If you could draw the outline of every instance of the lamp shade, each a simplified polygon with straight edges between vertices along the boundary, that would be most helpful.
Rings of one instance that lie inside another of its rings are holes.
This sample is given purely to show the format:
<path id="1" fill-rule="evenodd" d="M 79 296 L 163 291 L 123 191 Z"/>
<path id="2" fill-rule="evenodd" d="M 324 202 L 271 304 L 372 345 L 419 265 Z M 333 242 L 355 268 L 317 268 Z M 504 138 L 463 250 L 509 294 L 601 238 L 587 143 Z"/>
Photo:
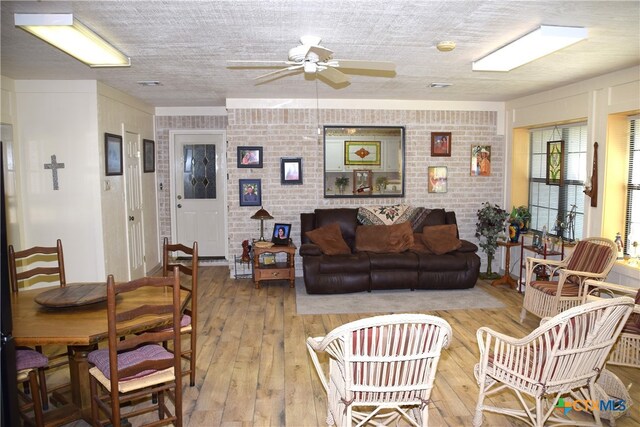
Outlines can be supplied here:
<path id="1" fill-rule="evenodd" d="M 269 219 L 273 219 L 274 217 L 267 211 L 262 207 L 250 218 L 253 219 L 258 219 L 262 220 Z"/>

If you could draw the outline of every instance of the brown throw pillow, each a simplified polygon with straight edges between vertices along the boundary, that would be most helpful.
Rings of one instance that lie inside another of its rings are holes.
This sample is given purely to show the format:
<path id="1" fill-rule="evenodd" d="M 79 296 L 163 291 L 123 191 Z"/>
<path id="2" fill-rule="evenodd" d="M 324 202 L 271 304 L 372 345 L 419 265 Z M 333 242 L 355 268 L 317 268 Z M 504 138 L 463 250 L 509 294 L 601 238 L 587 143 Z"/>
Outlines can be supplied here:
<path id="1" fill-rule="evenodd" d="M 410 249 L 416 252 L 418 252 L 428 254 L 432 254 L 432 252 L 428 249 L 423 240 L 423 234 L 421 233 L 415 233 L 413 234 L 414 238 L 414 242 Z"/>
<path id="2" fill-rule="evenodd" d="M 337 223 L 332 223 L 316 229 L 306 232 L 306 236 L 315 244 L 318 245 L 324 254 L 329 255 L 350 254 L 351 250 L 343 238 L 342 235 L 339 224 Z"/>
<path id="3" fill-rule="evenodd" d="M 450 252 L 459 248 L 462 246 L 462 242 L 456 237 L 457 233 L 457 228 L 455 224 L 426 226 L 423 229 L 423 240 L 428 249 L 437 255 L 441 255 Z"/>
<path id="4" fill-rule="evenodd" d="M 404 223 L 389 225 L 366 225 L 358 226 L 356 230 L 356 252 L 362 252 L 366 251 L 377 253 L 399 253 L 410 249 L 414 243 L 413 232 L 410 222 L 402 222 Z"/>

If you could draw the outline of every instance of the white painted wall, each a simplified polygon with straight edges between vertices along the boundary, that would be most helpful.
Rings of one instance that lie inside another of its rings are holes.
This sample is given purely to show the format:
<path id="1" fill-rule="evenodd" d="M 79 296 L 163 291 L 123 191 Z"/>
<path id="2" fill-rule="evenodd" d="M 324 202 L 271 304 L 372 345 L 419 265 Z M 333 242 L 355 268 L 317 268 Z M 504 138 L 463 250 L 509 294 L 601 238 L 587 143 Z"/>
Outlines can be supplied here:
<path id="1" fill-rule="evenodd" d="M 16 108 L 15 81 L 0 75 L 0 122 L 2 125 L 2 132 L 1 137 L 3 144 L 3 153 L 4 163 L 3 178 L 5 194 L 7 231 L 7 239 L 9 243 L 19 247 L 21 246 L 19 215 L 20 209 L 18 193 L 18 181 L 16 177 L 15 156 L 14 157 L 15 147 L 14 141 L 15 139 Z"/>
<path id="2" fill-rule="evenodd" d="M 100 203 L 99 163 L 96 88 L 96 81 L 20 81 L 15 81 L 17 123 L 15 127 L 16 163 L 20 185 L 19 199 L 22 206 L 20 219 L 22 238 L 21 247 L 29 247 L 37 245 L 53 246 L 58 238 L 62 239 L 65 255 L 65 265 L 68 281 L 104 280 L 105 275 Z M 58 170 L 59 190 L 53 191 L 52 172 L 44 169 L 44 163 L 50 163 L 52 154 L 57 155 L 57 162 L 65 164 L 65 168 Z"/>

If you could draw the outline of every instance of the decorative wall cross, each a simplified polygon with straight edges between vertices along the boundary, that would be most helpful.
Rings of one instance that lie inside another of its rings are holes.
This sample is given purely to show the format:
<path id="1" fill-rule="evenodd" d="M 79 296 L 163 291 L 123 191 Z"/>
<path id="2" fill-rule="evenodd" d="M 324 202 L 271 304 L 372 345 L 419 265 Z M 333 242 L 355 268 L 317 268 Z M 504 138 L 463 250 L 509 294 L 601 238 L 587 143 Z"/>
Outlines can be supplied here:
<path id="1" fill-rule="evenodd" d="M 44 164 L 44 169 L 51 169 L 52 171 L 53 185 L 53 190 L 59 190 L 58 179 L 58 172 L 57 170 L 65 167 L 64 163 L 57 163 L 56 159 L 56 155 L 52 155 L 51 158 L 51 163 Z"/>

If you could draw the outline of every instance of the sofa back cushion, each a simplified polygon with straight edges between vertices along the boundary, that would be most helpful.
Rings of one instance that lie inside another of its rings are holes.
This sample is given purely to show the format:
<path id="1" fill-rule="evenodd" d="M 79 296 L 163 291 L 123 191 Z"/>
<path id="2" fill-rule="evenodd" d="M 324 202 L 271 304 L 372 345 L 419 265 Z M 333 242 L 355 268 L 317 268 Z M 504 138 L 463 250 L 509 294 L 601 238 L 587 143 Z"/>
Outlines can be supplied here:
<path id="1" fill-rule="evenodd" d="M 311 231 L 306 232 L 307 237 L 315 244 L 319 246 L 322 252 L 326 255 L 331 255 L 350 254 L 351 250 L 343 238 L 339 223 L 334 222 L 315 229 Z"/>
<path id="2" fill-rule="evenodd" d="M 457 236 L 457 226 L 454 224 L 426 226 L 423 229 L 423 241 L 429 250 L 438 256 L 455 250 L 461 247 L 462 243 Z"/>
<path id="3" fill-rule="evenodd" d="M 315 228 L 319 228 L 334 223 L 338 223 L 344 240 L 352 251 L 355 246 L 355 238 L 357 222 L 357 218 L 358 208 L 333 208 L 331 209 L 315 209 Z"/>
<path id="4" fill-rule="evenodd" d="M 398 253 L 403 252 L 411 248 L 414 244 L 413 231 L 409 222 L 402 222 L 404 223 L 389 225 L 362 225 L 357 227 L 355 248 L 356 252 L 393 253 Z"/>

